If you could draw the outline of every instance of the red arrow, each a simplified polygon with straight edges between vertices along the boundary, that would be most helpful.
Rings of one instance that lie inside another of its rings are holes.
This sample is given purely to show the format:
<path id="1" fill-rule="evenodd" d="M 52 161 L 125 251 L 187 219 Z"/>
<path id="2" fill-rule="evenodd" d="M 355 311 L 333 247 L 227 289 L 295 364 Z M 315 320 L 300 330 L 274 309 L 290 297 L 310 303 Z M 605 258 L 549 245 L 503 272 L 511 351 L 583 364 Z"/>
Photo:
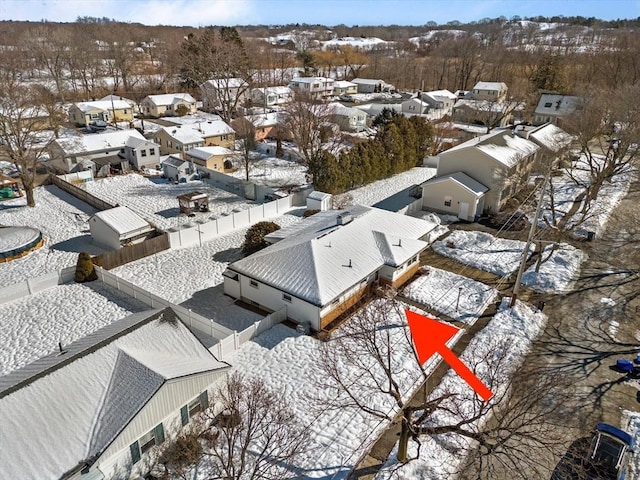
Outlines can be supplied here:
<path id="1" fill-rule="evenodd" d="M 460 329 L 406 309 L 405 311 L 418 359 L 421 365 L 423 364 L 437 352 L 458 374 L 462 378 L 469 384 L 480 397 L 487 401 L 494 395 L 475 374 L 448 348 L 446 344 Z"/>

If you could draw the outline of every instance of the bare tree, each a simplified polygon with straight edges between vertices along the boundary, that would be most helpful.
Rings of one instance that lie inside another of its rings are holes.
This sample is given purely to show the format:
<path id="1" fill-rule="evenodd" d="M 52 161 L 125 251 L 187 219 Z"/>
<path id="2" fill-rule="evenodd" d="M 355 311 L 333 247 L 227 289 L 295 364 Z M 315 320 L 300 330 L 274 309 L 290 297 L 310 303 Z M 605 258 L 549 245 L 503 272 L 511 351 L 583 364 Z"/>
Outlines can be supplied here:
<path id="1" fill-rule="evenodd" d="M 206 411 L 197 424 L 192 427 L 192 433 L 184 437 L 175 446 L 169 446 L 168 451 L 161 455 L 154 470 L 184 477 L 188 468 L 198 465 L 198 471 L 213 479 L 244 480 L 283 480 L 297 477 L 298 473 L 294 468 L 296 458 L 302 453 L 307 437 L 307 430 L 302 427 L 282 396 L 272 392 L 258 379 L 246 379 L 234 373 L 214 392 L 215 405 Z M 191 454 L 175 455 L 175 448 L 183 448 L 188 444 Z M 198 439 L 199 446 L 192 441 L 194 436 Z"/>
<path id="2" fill-rule="evenodd" d="M 42 116 L 47 110 L 41 96 L 37 94 L 34 87 L 8 81 L 4 77 L 0 82 L 0 150 L 14 165 L 20 174 L 20 178 L 26 194 L 27 206 L 35 207 L 34 191 L 37 169 L 47 150 L 49 145 L 56 137 L 49 132 L 41 131 L 42 125 Z"/>
<path id="3" fill-rule="evenodd" d="M 482 377 L 486 385 L 496 395 L 488 402 L 483 401 L 467 386 L 451 382 L 429 392 L 409 398 L 410 385 L 428 384 L 427 374 L 417 360 L 406 323 L 397 320 L 404 318 L 404 307 L 391 296 L 377 301 L 366 309 L 351 317 L 338 336 L 328 341 L 320 358 L 327 380 L 321 387 L 332 391 L 334 400 L 324 406 L 331 409 L 356 409 L 391 423 L 400 415 L 401 429 L 397 458 L 402 463 L 418 458 L 425 436 L 438 436 L 440 442 L 457 437 L 450 447 L 458 450 L 457 455 L 472 454 L 462 471 L 467 472 L 479 464 L 481 472 L 487 465 L 509 465 L 515 469 L 517 478 L 543 478 L 538 474 L 550 466 L 538 464 L 535 452 L 553 450 L 562 442 L 551 433 L 552 426 L 563 418 L 566 396 L 562 395 L 562 376 L 537 375 L 533 370 L 510 378 L 512 359 L 507 348 L 512 339 L 492 338 L 489 345 L 478 342 L 471 347 L 471 358 L 478 359 L 468 367 Z M 496 478 L 482 472 L 478 478 Z M 407 371 L 414 373 L 407 377 Z"/>
<path id="4" fill-rule="evenodd" d="M 252 153 L 255 153 L 256 145 L 256 138 L 255 140 L 256 129 L 252 121 L 244 116 L 242 116 L 234 121 L 234 126 L 236 134 L 236 139 L 242 143 L 242 147 L 239 156 L 241 160 L 243 168 L 245 169 L 245 180 L 249 182 L 249 175 L 252 164 Z"/>
<path id="5" fill-rule="evenodd" d="M 70 43 L 70 36 L 64 30 L 50 26 L 42 26 L 28 32 L 27 47 L 35 59 L 36 64 L 39 68 L 44 70 L 55 83 L 57 93 L 63 103 L 65 96 L 65 82 L 68 73 L 67 69 L 68 61 L 68 48 Z"/>
<path id="6" fill-rule="evenodd" d="M 562 126 L 569 132 L 574 135 L 580 149 L 580 156 L 574 160 L 571 166 L 565 169 L 565 173 L 580 190 L 570 203 L 568 209 L 552 219 L 552 225 L 561 231 L 572 230 L 581 225 L 595 213 L 595 202 L 602 189 L 614 180 L 615 176 L 628 170 L 638 157 L 640 141 L 640 125 L 637 120 L 640 109 L 640 86 L 613 91 L 584 98 L 580 106 Z"/>

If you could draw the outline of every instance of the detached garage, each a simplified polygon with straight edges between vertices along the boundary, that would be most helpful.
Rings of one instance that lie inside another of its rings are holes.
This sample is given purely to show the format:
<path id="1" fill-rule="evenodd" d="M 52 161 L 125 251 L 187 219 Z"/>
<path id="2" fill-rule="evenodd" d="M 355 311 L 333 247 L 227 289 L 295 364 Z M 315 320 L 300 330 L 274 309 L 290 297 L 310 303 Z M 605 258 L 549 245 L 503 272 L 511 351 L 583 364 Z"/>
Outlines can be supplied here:
<path id="1" fill-rule="evenodd" d="M 433 178 L 422 184 L 422 209 L 454 215 L 462 220 L 473 222 L 484 210 L 484 194 L 490 189 L 462 172 L 457 172 Z"/>
<path id="2" fill-rule="evenodd" d="M 127 244 L 139 243 L 152 236 L 155 230 L 148 222 L 125 206 L 121 206 L 99 212 L 89 219 L 90 232 L 94 240 L 98 243 L 113 249 L 118 249 Z"/>

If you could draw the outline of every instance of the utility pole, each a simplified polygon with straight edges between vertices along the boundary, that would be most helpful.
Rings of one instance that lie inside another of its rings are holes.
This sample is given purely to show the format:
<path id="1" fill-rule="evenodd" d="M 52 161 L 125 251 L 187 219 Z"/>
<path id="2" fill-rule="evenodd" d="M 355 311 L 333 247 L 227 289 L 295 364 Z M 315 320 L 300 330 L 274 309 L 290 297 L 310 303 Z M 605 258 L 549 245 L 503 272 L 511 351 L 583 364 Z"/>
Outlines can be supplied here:
<path id="1" fill-rule="evenodd" d="M 545 176 L 542 184 L 539 198 L 537 204 L 535 215 L 531 225 L 528 237 L 524 248 L 516 278 L 511 298 L 510 307 L 514 306 L 516 302 L 520 287 L 522 278 L 528 257 L 529 250 L 537 229 L 538 220 L 544 199 L 547 184 L 549 180 L 556 160 L 553 160 Z"/>

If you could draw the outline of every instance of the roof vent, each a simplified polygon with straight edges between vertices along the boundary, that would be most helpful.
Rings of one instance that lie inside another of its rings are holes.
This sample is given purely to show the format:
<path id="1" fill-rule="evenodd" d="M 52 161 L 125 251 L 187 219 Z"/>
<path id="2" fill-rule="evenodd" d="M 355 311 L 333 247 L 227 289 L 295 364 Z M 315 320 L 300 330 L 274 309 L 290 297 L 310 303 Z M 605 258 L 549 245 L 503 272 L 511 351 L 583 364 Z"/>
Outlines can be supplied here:
<path id="1" fill-rule="evenodd" d="M 349 223 L 353 220 L 353 216 L 348 212 L 343 213 L 337 216 L 337 225 L 345 225 Z"/>

